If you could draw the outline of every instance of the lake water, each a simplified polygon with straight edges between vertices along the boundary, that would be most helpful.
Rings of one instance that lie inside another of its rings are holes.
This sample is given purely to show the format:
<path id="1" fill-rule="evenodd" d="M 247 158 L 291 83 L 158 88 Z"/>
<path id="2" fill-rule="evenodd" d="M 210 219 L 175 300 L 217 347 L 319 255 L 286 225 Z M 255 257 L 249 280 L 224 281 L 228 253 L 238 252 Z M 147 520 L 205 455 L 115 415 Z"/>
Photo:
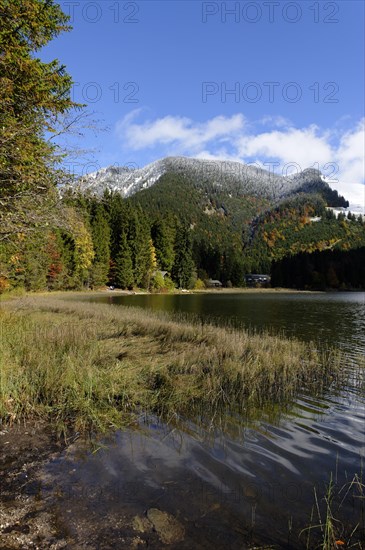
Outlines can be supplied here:
<path id="1" fill-rule="evenodd" d="M 139 307 L 176 313 L 183 313 L 209 321 L 257 330 L 267 330 L 307 340 L 315 340 L 320 342 L 322 346 L 338 346 L 352 355 L 357 352 L 365 354 L 365 292 L 323 293 L 300 293 L 250 292 L 248 293 L 229 293 L 161 295 L 139 295 L 109 296 L 95 299 L 99 302 Z"/>
<path id="2" fill-rule="evenodd" d="M 119 432 L 109 438 L 97 452 L 75 450 L 48 467 L 48 474 L 52 480 L 48 496 L 59 509 L 60 522 L 77 538 L 88 528 L 96 548 L 129 547 L 118 542 L 122 535 L 131 541 L 135 533 L 130 526 L 133 515 L 143 515 L 148 508 L 155 507 L 173 514 L 185 528 L 185 539 L 171 548 L 192 549 L 198 548 L 233 549 L 251 548 L 270 544 L 274 548 L 316 548 L 322 537 L 320 526 L 302 532 L 308 525 L 317 526 L 325 520 L 324 497 L 331 475 L 337 491 L 361 472 L 365 455 L 365 404 L 364 385 L 351 384 L 338 390 L 329 388 L 318 397 L 304 391 L 284 410 L 277 407 L 258 416 L 255 422 L 245 423 L 244 419 L 235 418 L 225 426 L 224 432 L 216 428 L 207 431 L 189 421 L 179 428 L 160 423 L 154 418 L 141 418 L 138 429 Z M 365 293 L 312 294 L 268 293 L 115 296 L 111 294 L 97 301 L 194 315 L 201 319 L 261 331 L 266 329 L 307 340 L 316 340 L 321 347 L 339 346 L 347 355 L 346 367 L 355 369 L 356 358 L 365 352 Z M 333 502 L 332 513 L 344 524 L 336 523 L 337 537 L 342 541 L 359 522 L 351 541 L 357 548 L 365 548 L 365 500 L 354 486 L 347 485 Z M 139 549 L 148 538 L 150 549 L 163 547 L 156 534 L 149 535 L 141 533 Z M 314 486 L 317 494 L 318 508 L 315 502 Z"/>

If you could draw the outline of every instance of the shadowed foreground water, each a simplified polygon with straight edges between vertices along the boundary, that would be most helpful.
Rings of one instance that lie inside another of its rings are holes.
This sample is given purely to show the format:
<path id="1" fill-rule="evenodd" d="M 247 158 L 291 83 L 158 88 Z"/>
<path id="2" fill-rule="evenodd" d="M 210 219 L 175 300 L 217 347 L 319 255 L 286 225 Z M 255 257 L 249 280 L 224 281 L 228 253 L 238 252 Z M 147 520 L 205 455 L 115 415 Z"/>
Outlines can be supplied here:
<path id="1" fill-rule="evenodd" d="M 242 418 L 228 418 L 223 431 L 215 428 L 209 430 L 188 421 L 181 425 L 165 425 L 152 418 L 140 418 L 139 429 L 118 432 L 106 440 L 97 451 L 76 449 L 49 466 L 45 476 L 53 482 L 44 482 L 42 492 L 58 510 L 60 524 L 77 538 L 89 528 L 90 544 L 96 547 L 111 548 L 120 542 L 121 533 L 134 533 L 131 522 L 135 515 L 143 515 L 148 508 L 158 508 L 174 515 L 185 528 L 185 539 L 173 548 L 248 548 L 256 545 L 273 544 L 275 548 L 314 548 L 321 539 L 320 527 L 299 534 L 308 525 L 318 525 L 325 517 L 323 497 L 331 475 L 338 489 L 359 474 L 365 454 L 365 399 L 363 387 L 351 384 L 340 391 L 329 388 L 322 396 L 310 395 L 304 391 L 284 410 L 261 411 L 248 425 Z M 364 293 L 338 294 L 257 294 L 107 297 L 99 301 L 192 313 L 202 318 L 214 317 L 216 322 L 226 322 L 261 330 L 266 328 L 305 339 L 314 339 L 323 347 L 337 345 L 350 356 L 346 368 L 354 368 L 354 358 L 365 351 L 365 322 Z M 364 499 L 357 496 L 352 488 L 340 507 L 338 516 L 343 523 L 343 537 L 360 522 L 352 539 L 357 548 L 364 548 Z M 137 547 L 143 547 L 146 539 L 150 548 L 161 548 L 163 543 L 140 532 Z M 315 506 L 312 521 L 310 515 L 315 501 L 313 487 L 316 487 L 321 519 Z M 333 506 L 334 513 L 346 493 L 347 486 Z"/>

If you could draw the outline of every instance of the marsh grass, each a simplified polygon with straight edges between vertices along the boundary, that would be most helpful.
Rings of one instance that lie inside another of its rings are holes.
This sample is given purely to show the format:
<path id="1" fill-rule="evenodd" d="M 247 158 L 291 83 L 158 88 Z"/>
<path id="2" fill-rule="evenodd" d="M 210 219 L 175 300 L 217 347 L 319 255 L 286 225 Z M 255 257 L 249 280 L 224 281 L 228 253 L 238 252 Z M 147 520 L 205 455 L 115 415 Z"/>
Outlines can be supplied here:
<path id="1" fill-rule="evenodd" d="M 60 295 L 54 297 L 24 297 L 3 304 L 0 313 L 1 348 L 0 369 L 0 417 L 3 425 L 37 416 L 48 418 L 63 433 L 70 427 L 77 430 L 114 428 L 133 422 L 137 410 L 157 414 L 166 420 L 179 417 L 191 418 L 198 416 L 217 420 L 225 411 L 244 413 L 266 404 L 288 400 L 303 387 L 319 388 L 338 379 L 341 372 L 341 356 L 334 352 L 322 353 L 313 345 L 266 334 L 252 334 L 229 327 L 223 328 L 199 322 L 182 322 L 163 313 L 154 313 L 139 309 L 69 300 Z"/>
<path id="2" fill-rule="evenodd" d="M 314 499 L 315 503 L 312 508 L 310 520 L 310 525 L 301 531 L 300 536 L 306 536 L 306 547 L 308 550 L 314 548 L 325 550 L 332 550 L 340 548 L 354 548 L 361 549 L 365 547 L 365 485 L 363 479 L 362 467 L 359 474 L 355 474 L 351 480 L 341 486 L 338 485 L 331 474 L 323 497 L 319 499 L 318 490 L 314 487 Z M 342 512 L 345 505 L 351 506 L 352 514 L 351 518 L 344 519 Z"/>

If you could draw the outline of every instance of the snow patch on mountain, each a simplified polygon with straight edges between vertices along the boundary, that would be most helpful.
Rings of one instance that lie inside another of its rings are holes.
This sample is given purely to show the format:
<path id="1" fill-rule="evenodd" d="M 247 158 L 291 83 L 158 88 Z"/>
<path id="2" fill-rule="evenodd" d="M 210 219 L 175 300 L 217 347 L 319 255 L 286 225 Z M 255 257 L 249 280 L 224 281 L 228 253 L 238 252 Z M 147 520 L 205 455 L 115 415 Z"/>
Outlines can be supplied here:
<path id="1" fill-rule="evenodd" d="M 184 157 L 167 157 L 149 164 L 142 168 L 118 167 L 114 166 L 108 167 L 82 177 L 77 182 L 78 189 L 82 191 L 88 191 L 94 194 L 101 196 L 106 189 L 119 193 L 124 197 L 128 197 L 155 184 L 164 174 L 177 175 L 187 177 L 197 186 L 208 183 L 219 189 L 224 189 L 229 192 L 234 191 L 242 195 L 250 195 L 264 197 L 273 200 L 278 200 L 297 192 L 313 190 L 314 186 L 329 187 L 320 171 L 310 168 L 294 175 L 284 176 L 278 175 L 256 166 L 230 161 L 207 160 Z"/>

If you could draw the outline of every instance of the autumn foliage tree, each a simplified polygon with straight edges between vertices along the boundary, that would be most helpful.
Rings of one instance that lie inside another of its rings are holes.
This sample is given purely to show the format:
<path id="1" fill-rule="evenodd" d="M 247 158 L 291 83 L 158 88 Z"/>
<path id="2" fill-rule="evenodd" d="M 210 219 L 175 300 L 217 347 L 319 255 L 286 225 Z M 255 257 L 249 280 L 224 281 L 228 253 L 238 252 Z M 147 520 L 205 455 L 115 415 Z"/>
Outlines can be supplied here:
<path id="1" fill-rule="evenodd" d="M 59 175 L 57 168 L 58 155 L 56 146 L 46 137 L 55 132 L 59 124 L 60 117 L 65 116 L 79 106 L 72 101 L 70 96 L 72 80 L 58 60 L 47 63 L 43 62 L 36 56 L 40 49 L 62 32 L 68 30 L 67 22 L 68 18 L 53 0 L 0 0 L 0 207 L 0 240 L 9 239 L 15 234 L 32 231 L 41 225 L 48 226 L 57 216 L 57 210 L 50 211 L 51 206 L 58 200 L 55 184 Z"/>

